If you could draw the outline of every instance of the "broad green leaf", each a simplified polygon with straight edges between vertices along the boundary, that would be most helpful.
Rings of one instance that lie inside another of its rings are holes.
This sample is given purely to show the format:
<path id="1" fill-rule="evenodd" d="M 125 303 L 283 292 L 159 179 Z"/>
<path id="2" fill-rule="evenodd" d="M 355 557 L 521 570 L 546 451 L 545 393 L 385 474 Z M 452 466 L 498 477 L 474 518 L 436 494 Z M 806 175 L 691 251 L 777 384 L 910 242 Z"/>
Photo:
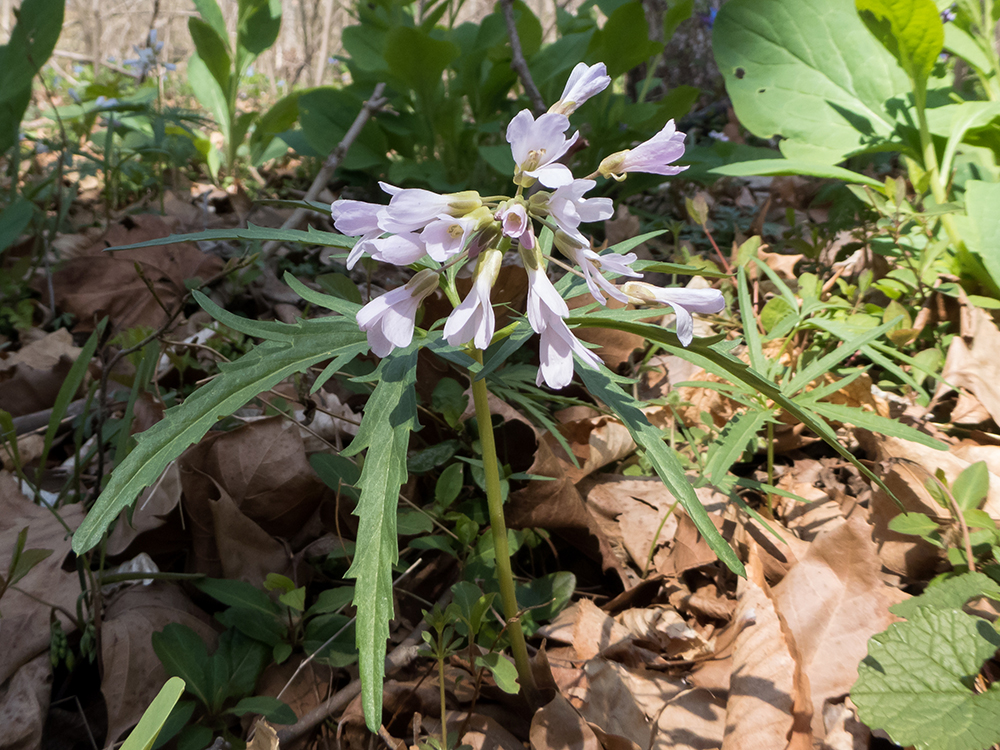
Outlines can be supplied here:
<path id="1" fill-rule="evenodd" d="M 271 47 L 276 40 L 280 31 L 282 16 L 282 0 L 238 0 L 237 45 L 253 56 L 259 55 Z"/>
<path id="2" fill-rule="evenodd" d="M 804 175 L 825 179 L 836 179 L 851 183 L 865 184 L 875 188 L 882 189 L 884 183 L 860 173 L 837 166 L 801 159 L 785 159 L 775 158 L 735 162 L 708 170 L 709 174 L 732 176 Z"/>
<path id="3" fill-rule="evenodd" d="M 204 21 L 208 23 L 221 39 L 225 40 L 228 48 L 228 33 L 223 14 L 216 0 L 193 0 L 195 6 L 198 12 Z"/>
<path id="4" fill-rule="evenodd" d="M 1000 183 L 989 183 L 976 180 L 966 181 L 966 216 L 958 216 L 954 217 L 966 246 L 980 261 L 992 278 L 995 284 L 1000 285 L 1000 211 L 995 210 L 1000 203 Z"/>
<path id="5" fill-rule="evenodd" d="M 316 602 L 308 609 L 308 616 L 329 613 L 337 613 L 351 603 L 355 593 L 355 588 L 352 586 L 341 586 L 333 589 L 327 589 L 321 592 L 317 598 Z"/>
<path id="6" fill-rule="evenodd" d="M 919 610 L 927 608 L 939 610 L 952 609 L 961 609 L 969 600 L 985 596 L 996 601 L 1000 601 L 1000 584 L 985 574 L 977 572 L 959 575 L 945 580 L 928 588 L 920 595 L 894 605 L 889 609 L 896 615 L 909 619 L 917 615 Z"/>
<path id="7" fill-rule="evenodd" d="M 209 705 L 211 685 L 205 667 L 208 661 L 207 648 L 199 635 L 189 627 L 175 623 L 168 623 L 162 631 L 152 633 L 152 646 L 167 673 L 184 681 L 187 691 L 197 698 L 205 707 Z"/>
<path id="8" fill-rule="evenodd" d="M 238 716 L 242 716 L 246 714 L 259 714 L 271 722 L 284 725 L 293 724 L 298 720 L 295 713 L 286 703 L 271 696 L 253 696 L 243 698 L 231 709 L 226 712 Z"/>
<path id="9" fill-rule="evenodd" d="M 500 689 L 509 694 L 518 694 L 520 687 L 517 681 L 517 670 L 515 665 L 500 653 L 492 652 L 476 658 L 476 664 L 489 670 Z"/>
<path id="10" fill-rule="evenodd" d="M 911 89 L 910 81 L 889 52 L 871 36 L 857 14 L 852 0 L 731 0 L 720 8 L 713 29 L 713 52 L 740 122 L 759 138 L 785 137 L 780 147 L 785 157 L 835 165 L 849 155 L 879 149 L 891 141 L 897 124 L 885 107 L 888 99 L 905 100 Z"/>
<path id="11" fill-rule="evenodd" d="M 295 91 L 278 100 L 273 106 L 260 116 L 250 140 L 251 158 L 255 164 L 259 163 L 274 137 L 293 127 L 298 120 L 298 100 L 303 91 Z M 324 213 L 329 210 L 329 205 L 323 204 Z"/>
<path id="12" fill-rule="evenodd" d="M 121 747 L 121 750 L 151 750 L 178 700 L 185 690 L 185 683 L 183 679 L 176 677 L 170 677 L 155 697 Z"/>
<path id="13" fill-rule="evenodd" d="M 987 76 L 991 75 L 992 69 L 991 63 L 982 49 L 973 37 L 954 23 L 944 24 L 944 48 L 951 53 L 959 56 L 981 73 Z"/>
<path id="14" fill-rule="evenodd" d="M 204 578 L 194 582 L 195 587 L 207 595 L 228 606 L 242 608 L 249 611 L 254 611 L 264 616 L 274 617 L 280 615 L 281 611 L 266 593 L 246 581 L 225 579 Z"/>
<path id="15" fill-rule="evenodd" d="M 643 4 L 637 0 L 632 0 L 621 5 L 610 14 L 603 28 L 593 36 L 590 51 L 595 58 L 605 62 L 609 76 L 613 79 L 618 77 L 663 51 L 663 43 L 651 41 Z"/>
<path id="16" fill-rule="evenodd" d="M 908 513 L 904 512 L 894 517 L 889 521 L 888 528 L 897 533 L 923 537 L 928 535 L 940 529 L 940 525 L 925 514 L 916 512 Z"/>
<path id="17" fill-rule="evenodd" d="M 447 508 L 458 497 L 464 484 L 464 466 L 460 463 L 454 463 L 445 468 L 439 476 L 435 488 L 435 502 L 443 508 Z"/>
<path id="18" fill-rule="evenodd" d="M 223 92 L 228 92 L 230 85 L 230 76 L 232 64 L 227 47 L 225 37 L 221 37 L 210 24 L 198 17 L 189 17 L 188 22 L 189 32 L 195 45 L 197 53 Z"/>
<path id="19" fill-rule="evenodd" d="M 221 374 L 193 394 L 182 404 L 169 409 L 162 420 L 139 436 L 137 446 L 115 470 L 98 500 L 74 535 L 74 550 L 79 554 L 94 547 L 121 510 L 133 502 L 141 490 L 155 482 L 167 465 L 190 445 L 198 441 L 221 418 L 231 414 L 261 392 L 273 387 L 290 375 L 300 372 L 321 361 L 349 352 L 361 353 L 367 350 L 367 342 L 354 320 L 340 317 L 300 321 L 294 342 L 266 341 L 233 363 L 220 365 Z"/>
<path id="20" fill-rule="evenodd" d="M 5 46 L 0 47 L 0 153 L 4 152 L 17 142 L 20 121 L 30 101 L 33 79 L 51 55 L 62 29 L 65 0 L 24 0 L 16 12 L 17 21 Z"/>
<path id="21" fill-rule="evenodd" d="M 388 625 L 393 616 L 392 567 L 398 559 L 396 520 L 399 489 L 407 479 L 406 458 L 411 431 L 417 427 L 415 390 L 417 347 L 412 346 L 383 360 L 380 366 L 381 377 L 365 408 L 361 426 L 345 455 L 355 455 L 368 448 L 359 482 L 360 496 L 355 512 L 359 519 L 356 554 L 347 576 L 357 580 L 354 602 L 357 609 L 356 643 L 358 648 L 362 683 L 362 703 L 368 728 L 375 732 L 381 723 L 382 691 Z"/>
<path id="22" fill-rule="evenodd" d="M 229 102 L 226 91 L 219 85 L 207 63 L 195 52 L 188 60 L 187 74 L 189 83 L 199 103 L 211 114 L 227 142 L 229 141 L 231 130 L 230 111 Z"/>
<path id="23" fill-rule="evenodd" d="M 923 89 L 944 44 L 944 26 L 933 0 L 856 0 L 856 7 L 862 19 L 872 33 L 896 59 L 918 89 Z"/>
<path id="24" fill-rule="evenodd" d="M 21 195 L 17 195 L 12 202 L 0 211 L 0 255 L 15 242 L 30 222 L 35 210 L 34 205 Z"/>
<path id="25" fill-rule="evenodd" d="M 354 500 L 358 499 L 359 495 L 356 486 L 361 473 L 358 466 L 351 460 L 339 454 L 317 453 L 309 457 L 310 465 L 324 483 L 334 491 Z"/>
<path id="26" fill-rule="evenodd" d="M 965 468 L 954 481 L 952 485 L 952 494 L 959 507 L 964 510 L 972 510 L 978 508 L 986 498 L 989 490 L 990 480 L 990 473 L 985 461 L 978 461 Z"/>
<path id="27" fill-rule="evenodd" d="M 442 85 L 442 74 L 449 64 L 460 55 L 460 48 L 451 42 L 434 38 L 418 29 L 399 25 L 390 30 L 385 41 L 384 58 L 392 74 L 423 97 L 426 105 L 431 106 L 436 89 Z"/>
<path id="28" fill-rule="evenodd" d="M 851 691 L 851 699 L 856 704 L 860 720 L 869 727 L 885 730 L 897 745 L 914 747 L 920 750 L 966 750 L 989 747 L 1000 740 L 1000 685 L 993 685 L 978 694 L 971 684 L 985 661 L 993 656 L 1000 644 L 1000 635 L 984 620 L 970 616 L 956 609 L 939 610 L 923 608 L 912 614 L 912 619 L 891 625 L 888 630 L 871 638 L 867 657 L 858 666 L 858 679 Z"/>
<path id="29" fill-rule="evenodd" d="M 645 452 L 647 458 L 672 494 L 677 498 L 713 551 L 731 570 L 739 575 L 745 575 L 743 565 L 708 516 L 707 512 L 692 487 L 677 456 L 663 441 L 663 433 L 651 425 L 639 408 L 640 404 L 614 383 L 608 373 L 584 367 L 579 369 L 579 374 L 590 393 L 609 407 L 622 421 L 636 442 Z"/>
<path id="30" fill-rule="evenodd" d="M 330 153 L 340 144 L 363 105 L 361 97 L 352 91 L 329 86 L 309 90 L 301 95 L 298 102 L 299 122 L 308 145 L 318 153 L 324 156 Z M 374 121 L 368 121 L 342 161 L 342 168 L 356 170 L 370 169 L 389 165 L 385 154 L 389 148 L 384 132 Z"/>
<path id="31" fill-rule="evenodd" d="M 190 242 L 239 239 L 262 242 L 267 241 L 278 241 L 349 249 L 355 245 L 355 239 L 330 232 L 312 229 L 306 231 L 298 230 L 285 230 L 278 228 L 260 227 L 250 224 L 245 228 L 218 229 L 186 234 L 174 235 L 107 249 L 110 250 L 135 249 L 149 247 L 157 247 L 171 244 Z"/>

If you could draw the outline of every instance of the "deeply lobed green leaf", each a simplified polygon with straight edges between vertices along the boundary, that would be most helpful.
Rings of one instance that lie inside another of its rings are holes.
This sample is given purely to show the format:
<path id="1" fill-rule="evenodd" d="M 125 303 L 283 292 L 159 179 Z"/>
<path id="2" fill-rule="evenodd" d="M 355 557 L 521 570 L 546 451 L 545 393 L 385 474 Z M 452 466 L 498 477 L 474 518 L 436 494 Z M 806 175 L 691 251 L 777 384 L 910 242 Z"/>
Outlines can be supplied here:
<path id="1" fill-rule="evenodd" d="M 292 342 L 267 340 L 234 363 L 221 365 L 221 374 L 189 397 L 184 403 L 168 410 L 161 421 L 139 436 L 137 446 L 115 470 L 98 500 L 74 535 L 73 548 L 79 555 L 94 547 L 121 510 L 133 502 L 141 490 L 155 482 L 167 465 L 185 449 L 200 439 L 221 418 L 231 414 L 261 392 L 273 387 L 290 375 L 303 371 L 320 361 L 348 353 L 360 354 L 367 351 L 367 342 L 354 320 L 340 317 L 304 320 L 297 324 Z"/>

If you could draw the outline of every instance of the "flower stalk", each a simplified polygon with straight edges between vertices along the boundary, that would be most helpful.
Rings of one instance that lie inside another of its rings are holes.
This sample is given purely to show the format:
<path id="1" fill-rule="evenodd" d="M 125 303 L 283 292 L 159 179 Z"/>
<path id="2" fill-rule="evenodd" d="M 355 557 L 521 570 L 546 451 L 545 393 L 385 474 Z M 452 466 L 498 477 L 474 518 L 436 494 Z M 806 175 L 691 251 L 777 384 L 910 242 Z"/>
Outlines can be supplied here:
<path id="1" fill-rule="evenodd" d="M 485 379 L 477 379 L 470 373 L 475 411 L 481 446 L 490 524 L 494 543 L 496 573 L 507 630 L 523 696 L 532 708 L 540 706 L 540 696 L 532 674 L 525 640 L 520 621 L 511 564 L 501 489 L 498 460 L 488 400 L 488 391 Z M 484 361 L 481 350 L 472 348 L 472 355 L 481 366 Z"/>

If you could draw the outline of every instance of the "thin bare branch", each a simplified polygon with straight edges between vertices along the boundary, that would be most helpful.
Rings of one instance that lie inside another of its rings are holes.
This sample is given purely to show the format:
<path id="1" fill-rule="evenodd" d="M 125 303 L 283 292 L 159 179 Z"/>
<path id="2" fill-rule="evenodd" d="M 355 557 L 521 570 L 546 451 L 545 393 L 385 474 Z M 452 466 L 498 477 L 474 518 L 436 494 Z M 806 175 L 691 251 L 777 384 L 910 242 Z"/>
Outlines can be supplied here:
<path id="1" fill-rule="evenodd" d="M 386 99 L 381 96 L 385 88 L 385 83 L 378 83 L 371 96 L 365 103 L 342 140 L 328 156 L 323 165 L 303 199 L 305 201 L 315 200 L 329 182 L 343 160 L 352 144 L 357 138 L 370 117 L 386 103 Z M 311 212 L 307 209 L 299 208 L 282 224 L 282 229 L 298 229 Z M 262 257 L 266 259 L 271 257 L 281 245 L 281 241 L 270 241 L 262 248 Z"/>
<path id="2" fill-rule="evenodd" d="M 500 5 L 505 19 L 512 52 L 511 67 L 518 75 L 532 105 L 532 109 L 536 117 L 546 112 L 546 107 L 540 92 L 534 82 L 523 53 L 514 15 L 513 0 L 500 0 Z"/>

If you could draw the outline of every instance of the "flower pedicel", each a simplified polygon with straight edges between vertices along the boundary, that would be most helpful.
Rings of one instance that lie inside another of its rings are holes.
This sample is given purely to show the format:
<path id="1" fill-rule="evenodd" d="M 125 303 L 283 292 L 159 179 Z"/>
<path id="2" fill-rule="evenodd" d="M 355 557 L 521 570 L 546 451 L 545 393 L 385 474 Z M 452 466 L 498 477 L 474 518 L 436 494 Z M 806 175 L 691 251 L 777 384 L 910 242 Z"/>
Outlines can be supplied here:
<path id="1" fill-rule="evenodd" d="M 359 239 L 347 258 L 351 269 L 362 256 L 404 267 L 428 257 L 435 263 L 448 265 L 476 259 L 473 287 L 445 321 L 444 336 L 453 347 L 471 343 L 477 350 L 487 349 L 495 333 L 495 320 L 490 294 L 498 276 L 506 249 L 517 249 L 528 275 L 527 319 L 540 338 L 540 365 L 537 382 L 559 390 L 572 381 L 575 353 L 587 367 L 598 368 L 601 361 L 577 339 L 567 324 L 569 309 L 546 274 L 547 259 L 536 243 L 535 221 L 554 229 L 554 247 L 579 267 L 593 298 L 602 305 L 610 298 L 639 305 L 664 304 L 675 310 L 678 339 L 686 346 L 693 340 L 693 313 L 720 313 L 725 304 L 721 292 L 711 289 L 662 288 L 634 280 L 617 287 L 604 273 L 638 279 L 642 275 L 631 268 L 636 254 L 597 253 L 579 229 L 580 224 L 608 219 L 614 214 L 611 199 L 583 197 L 597 184 L 591 177 L 602 176 L 622 181 L 630 171 L 672 176 L 686 168 L 672 165 L 684 153 L 684 133 L 677 132 L 672 120 L 650 140 L 605 158 L 594 175 L 578 180 L 560 160 L 580 136 L 565 136 L 570 124 L 567 115 L 611 83 L 603 63 L 588 67 L 581 62 L 572 72 L 559 101 L 537 120 L 528 109 L 518 113 L 508 126 L 506 137 L 514 157 L 516 194 L 510 199 L 483 199 L 475 190 L 443 195 L 422 189 L 403 189 L 384 183 L 379 184 L 391 198 L 387 206 L 351 200 L 336 200 L 330 209 L 337 230 Z M 407 284 L 369 302 L 357 315 L 359 325 L 366 333 L 373 352 L 382 357 L 412 341 L 416 313 L 423 300 L 437 289 L 444 266 L 419 271 Z M 526 197 L 524 191 L 537 185 L 540 189 Z"/>

